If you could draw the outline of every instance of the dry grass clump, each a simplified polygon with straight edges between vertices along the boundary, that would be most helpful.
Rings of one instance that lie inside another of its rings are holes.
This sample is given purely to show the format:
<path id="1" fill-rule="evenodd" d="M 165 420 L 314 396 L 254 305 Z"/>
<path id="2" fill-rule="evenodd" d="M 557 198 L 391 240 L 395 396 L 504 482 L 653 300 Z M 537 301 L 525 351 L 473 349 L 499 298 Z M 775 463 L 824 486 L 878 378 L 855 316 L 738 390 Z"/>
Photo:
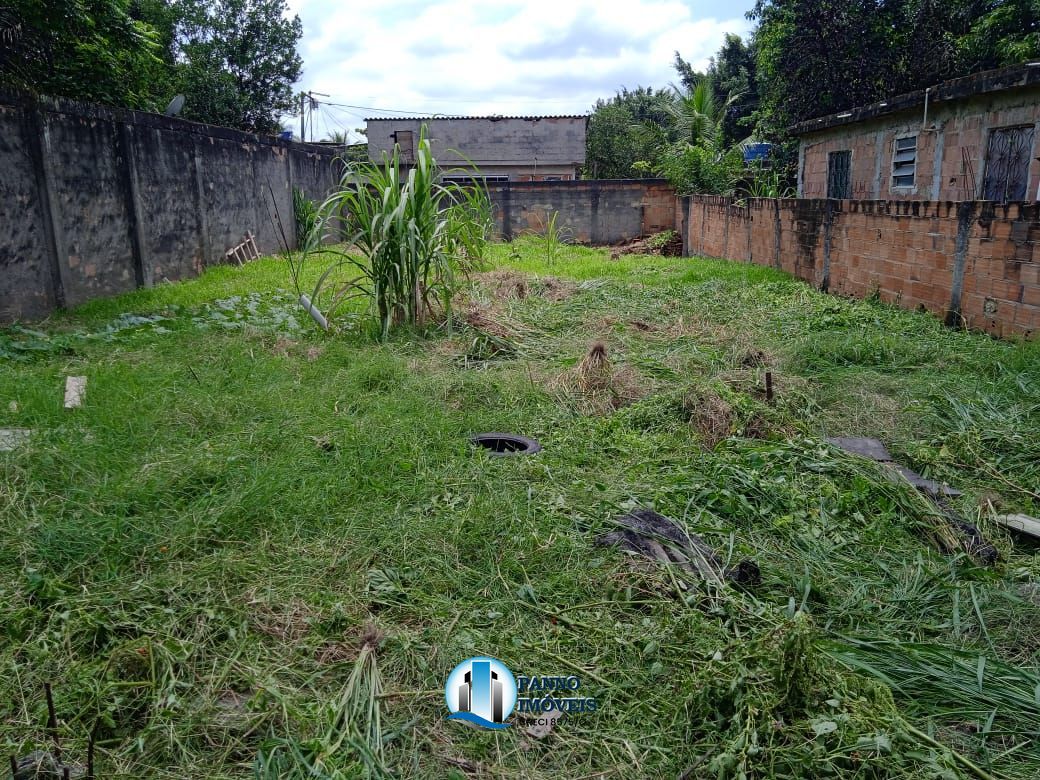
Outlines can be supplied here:
<path id="1" fill-rule="evenodd" d="M 736 416 L 732 405 L 715 392 L 708 390 L 692 390 L 683 397 L 683 411 L 687 416 L 692 427 L 707 449 L 712 449 L 720 442 L 731 435 L 735 429 Z"/>
<path id="2" fill-rule="evenodd" d="M 531 296 L 537 296 L 553 302 L 564 300 L 574 294 L 578 286 L 575 282 L 551 276 L 537 277 L 530 277 L 514 271 L 496 270 L 471 275 L 472 281 L 485 291 L 488 297 L 493 301 L 523 300 Z"/>
<path id="3" fill-rule="evenodd" d="M 577 402 L 579 410 L 587 414 L 605 414 L 628 405 L 648 395 L 653 389 L 639 372 L 629 366 L 617 366 L 611 361 L 607 347 L 601 340 L 592 344 L 587 352 L 576 367 L 556 377 L 550 384 L 550 388 L 566 399 Z"/>
<path id="4" fill-rule="evenodd" d="M 579 364 L 577 368 L 577 385 L 582 394 L 590 394 L 608 389 L 611 384 L 613 368 L 607 354 L 606 345 L 601 342 L 595 342 Z"/>
<path id="5" fill-rule="evenodd" d="M 259 598 L 255 589 L 248 594 L 247 603 L 251 610 L 253 626 L 259 631 L 274 638 L 292 642 L 299 641 L 308 632 L 314 617 L 313 611 L 305 604 L 298 600 L 294 600 L 282 607 L 276 607 Z"/>
<path id="6" fill-rule="evenodd" d="M 578 286 L 575 282 L 550 276 L 546 276 L 539 280 L 539 295 L 549 301 L 556 302 L 565 300 L 575 294 Z"/>
<path id="7" fill-rule="evenodd" d="M 752 347 L 749 347 L 742 351 L 739 357 L 739 365 L 745 368 L 752 368 L 772 365 L 774 361 L 763 350 Z"/>
<path id="8" fill-rule="evenodd" d="M 476 330 L 504 339 L 511 339 L 516 337 L 517 331 L 515 324 L 499 313 L 494 312 L 489 309 L 485 310 L 471 309 L 465 313 L 463 318 L 467 325 Z"/>
<path id="9" fill-rule="evenodd" d="M 498 270 L 473 274 L 471 278 L 485 288 L 493 300 L 525 299 L 529 293 L 527 278 L 521 274 L 513 271 Z"/>

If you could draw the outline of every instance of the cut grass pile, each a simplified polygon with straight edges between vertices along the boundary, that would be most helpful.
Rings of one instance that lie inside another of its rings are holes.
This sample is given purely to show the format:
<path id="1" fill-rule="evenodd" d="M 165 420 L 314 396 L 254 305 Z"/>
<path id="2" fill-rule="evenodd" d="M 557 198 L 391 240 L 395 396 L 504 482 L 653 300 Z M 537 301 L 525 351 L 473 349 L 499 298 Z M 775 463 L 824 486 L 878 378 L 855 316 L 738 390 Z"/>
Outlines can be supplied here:
<path id="1" fill-rule="evenodd" d="M 773 270 L 719 261 L 629 256 L 565 245 L 547 268 L 540 243 L 531 239 L 492 248 L 498 271 L 480 277 L 462 301 L 453 332 L 404 333 L 377 345 L 342 320 L 337 334 L 318 333 L 295 305 L 280 260 L 210 270 L 200 279 L 97 302 L 39 325 L 0 330 L 0 426 L 33 429 L 28 444 L 0 455 L 0 751 L 21 756 L 48 746 L 43 681 L 53 682 L 65 759 L 82 762 L 96 721 L 98 777 L 871 777 L 1038 777 L 1040 565 L 1030 542 L 1011 538 L 990 522 L 988 506 L 1037 515 L 1040 510 L 1040 350 L 946 329 L 932 317 L 823 295 Z M 517 674 L 578 675 L 598 710 L 570 717 L 538 737 L 520 719 L 499 733 L 445 721 L 443 682 L 456 663 L 479 654 L 496 656 Z M 649 505 L 706 539 L 727 563 L 752 558 L 764 580 L 753 592 L 689 582 L 685 574 L 593 544 L 619 513 Z M 876 435 L 905 465 L 965 490 L 954 505 L 999 547 L 1003 560 L 991 569 L 931 542 L 936 521 L 918 494 L 822 441 L 836 435 Z M 533 436 L 545 447 L 537 456 L 495 459 L 469 449 L 468 435 L 493 429 Z M 61 408 L 66 375 L 89 377 L 83 408 Z M 772 371 L 777 398 L 764 401 L 764 371 Z"/>

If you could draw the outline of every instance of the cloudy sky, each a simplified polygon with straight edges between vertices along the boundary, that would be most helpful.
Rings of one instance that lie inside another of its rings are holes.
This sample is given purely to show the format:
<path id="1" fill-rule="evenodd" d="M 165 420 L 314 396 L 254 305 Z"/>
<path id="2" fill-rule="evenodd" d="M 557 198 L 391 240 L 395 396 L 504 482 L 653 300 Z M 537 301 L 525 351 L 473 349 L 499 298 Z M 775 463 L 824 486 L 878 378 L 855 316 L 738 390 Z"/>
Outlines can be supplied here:
<path id="1" fill-rule="evenodd" d="M 585 114 L 597 98 L 611 96 L 620 86 L 665 86 L 676 79 L 672 64 L 674 50 L 701 68 L 720 45 L 726 31 L 744 35 L 751 25 L 743 16 L 754 0 L 382 0 L 365 4 L 349 0 L 288 0 L 291 12 L 299 14 L 305 31 L 299 49 L 306 65 L 298 88 L 329 94 L 328 103 L 316 113 L 315 124 L 320 137 L 330 130 L 361 128 L 365 116 L 394 115 L 392 111 L 437 114 Z"/>

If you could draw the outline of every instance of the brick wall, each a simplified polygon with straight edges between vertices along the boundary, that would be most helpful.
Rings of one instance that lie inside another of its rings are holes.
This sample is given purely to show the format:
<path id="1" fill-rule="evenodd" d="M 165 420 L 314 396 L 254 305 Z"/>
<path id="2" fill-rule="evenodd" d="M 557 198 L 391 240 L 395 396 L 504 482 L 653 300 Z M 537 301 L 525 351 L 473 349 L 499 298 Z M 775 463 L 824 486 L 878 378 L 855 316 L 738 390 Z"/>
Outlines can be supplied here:
<path id="1" fill-rule="evenodd" d="M 498 236 L 508 239 L 526 232 L 543 232 L 548 216 L 555 212 L 557 216 L 557 226 L 568 231 L 570 240 L 593 245 L 613 244 L 663 231 L 676 229 L 676 192 L 666 181 L 658 179 L 635 180 L 594 180 L 502 183 L 488 185 Z"/>
<path id="2" fill-rule="evenodd" d="M 805 133 L 800 142 L 799 195 L 808 198 L 827 197 L 828 159 L 832 151 L 851 150 L 851 196 L 856 199 L 943 200 L 969 200 L 981 197 L 987 164 L 986 153 L 991 132 L 999 128 L 1030 126 L 1034 128 L 1032 148 L 1027 157 L 1026 199 L 1032 199 L 1040 195 L 1040 85 L 1031 85 L 1026 88 L 999 93 L 930 103 L 927 121 L 922 106 L 854 123 Z M 913 186 L 895 186 L 892 175 L 892 160 L 896 138 L 916 137 L 916 163 Z"/>
<path id="3" fill-rule="evenodd" d="M 948 324 L 980 329 L 999 336 L 1018 334 L 1033 336 L 1040 328 L 1040 204 L 1011 204 L 1004 206 L 972 201 L 959 202 L 780 199 L 751 199 L 738 203 L 722 197 L 694 196 L 683 199 L 685 218 L 685 247 L 687 254 L 726 258 L 777 267 L 829 292 L 863 298 L 876 292 L 884 300 L 911 309 L 923 308 L 945 318 Z"/>

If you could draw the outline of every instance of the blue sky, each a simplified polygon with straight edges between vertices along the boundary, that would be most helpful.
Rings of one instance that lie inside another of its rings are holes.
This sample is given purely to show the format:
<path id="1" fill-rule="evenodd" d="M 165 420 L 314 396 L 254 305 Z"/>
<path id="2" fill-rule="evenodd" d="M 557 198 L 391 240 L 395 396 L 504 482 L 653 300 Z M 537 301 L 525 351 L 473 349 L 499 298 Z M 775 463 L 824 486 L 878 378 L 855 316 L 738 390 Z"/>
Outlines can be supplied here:
<path id="1" fill-rule="evenodd" d="M 701 68 L 718 48 L 726 31 L 745 35 L 751 24 L 743 17 L 753 1 L 676 0 L 390 0 L 371 5 L 342 0 L 289 0 L 290 11 L 300 15 L 305 30 L 299 49 L 306 65 L 298 88 L 330 94 L 328 101 L 347 105 L 321 107 L 314 118 L 319 136 L 330 130 L 362 127 L 364 116 L 392 115 L 376 109 L 435 114 L 545 114 L 586 113 L 597 98 L 610 96 L 621 86 L 666 86 L 676 78 L 671 63 L 675 49 Z"/>

